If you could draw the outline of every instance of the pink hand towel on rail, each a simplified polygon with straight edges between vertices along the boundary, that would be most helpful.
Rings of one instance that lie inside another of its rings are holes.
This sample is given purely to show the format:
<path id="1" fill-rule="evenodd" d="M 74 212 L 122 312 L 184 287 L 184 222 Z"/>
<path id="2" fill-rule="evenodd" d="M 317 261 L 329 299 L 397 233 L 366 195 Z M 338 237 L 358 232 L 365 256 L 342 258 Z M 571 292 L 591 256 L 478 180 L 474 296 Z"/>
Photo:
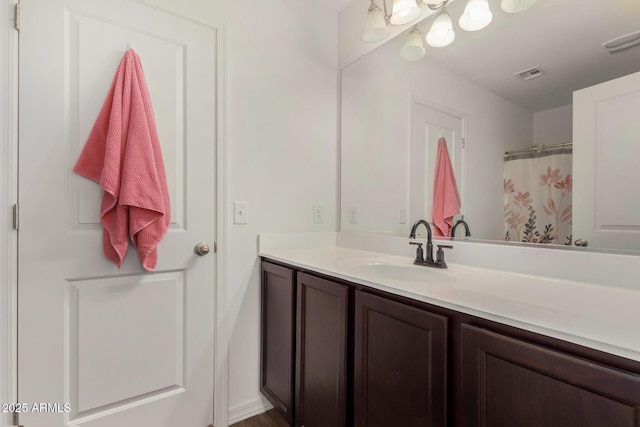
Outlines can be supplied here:
<path id="1" fill-rule="evenodd" d="M 449 237 L 453 222 L 453 217 L 460 212 L 461 203 L 457 187 L 453 169 L 448 152 L 445 139 L 442 136 L 438 141 L 437 157 L 436 162 L 434 186 L 433 208 L 434 236 Z"/>
<path id="2" fill-rule="evenodd" d="M 153 271 L 157 263 L 157 246 L 167 232 L 170 222 L 170 203 L 165 170 L 152 106 L 139 56 L 130 48 L 122 58 L 106 98 L 90 134 L 73 170 L 78 174 L 99 183 L 104 192 L 101 207 L 101 223 L 103 227 L 103 249 L 106 257 L 120 267 L 126 255 L 129 237 L 138 250 L 141 263 L 146 270 Z"/>

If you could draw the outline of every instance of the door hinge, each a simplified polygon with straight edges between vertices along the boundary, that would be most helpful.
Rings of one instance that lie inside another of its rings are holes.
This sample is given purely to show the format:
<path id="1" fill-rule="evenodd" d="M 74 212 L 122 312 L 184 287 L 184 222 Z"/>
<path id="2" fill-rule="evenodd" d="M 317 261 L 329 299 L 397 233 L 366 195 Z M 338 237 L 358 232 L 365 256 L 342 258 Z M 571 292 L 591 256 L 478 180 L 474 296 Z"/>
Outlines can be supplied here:
<path id="1" fill-rule="evenodd" d="M 6 426 L 9 427 L 24 427 L 24 426 L 19 424 L 19 413 L 15 412 L 13 412 L 12 416 L 13 420 L 12 421 L 13 425 L 11 426 Z"/>
<path id="2" fill-rule="evenodd" d="M 14 7 L 14 24 L 15 30 L 20 31 L 20 3 L 16 3 Z"/>
<path id="3" fill-rule="evenodd" d="M 464 137 L 462 137 L 462 148 L 465 148 L 466 144 L 466 138 Z"/>
<path id="4" fill-rule="evenodd" d="M 13 207 L 13 227 L 15 230 L 19 230 L 19 206 L 18 204 L 14 204 Z"/>

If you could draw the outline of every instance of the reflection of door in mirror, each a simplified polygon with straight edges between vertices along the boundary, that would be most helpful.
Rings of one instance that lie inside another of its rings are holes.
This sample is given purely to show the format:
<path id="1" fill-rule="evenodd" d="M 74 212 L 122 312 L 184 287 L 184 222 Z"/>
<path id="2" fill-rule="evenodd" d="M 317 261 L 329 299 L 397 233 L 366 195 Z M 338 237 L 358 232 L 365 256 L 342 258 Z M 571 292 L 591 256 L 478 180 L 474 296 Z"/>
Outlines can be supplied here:
<path id="1" fill-rule="evenodd" d="M 411 107 L 411 175 L 410 218 L 412 223 L 420 219 L 426 219 L 432 226 L 434 175 L 436 168 L 436 160 L 438 140 L 441 136 L 445 138 L 461 201 L 460 215 L 465 213 L 465 179 L 464 144 L 465 118 L 461 114 L 430 106 L 423 102 L 414 100 Z"/>
<path id="2" fill-rule="evenodd" d="M 640 155 L 640 72 L 574 92 L 574 217 L 573 221 L 574 239 L 587 239 L 589 247 L 640 250 L 640 197 L 637 192 L 640 181 L 640 168 L 638 162 Z"/>

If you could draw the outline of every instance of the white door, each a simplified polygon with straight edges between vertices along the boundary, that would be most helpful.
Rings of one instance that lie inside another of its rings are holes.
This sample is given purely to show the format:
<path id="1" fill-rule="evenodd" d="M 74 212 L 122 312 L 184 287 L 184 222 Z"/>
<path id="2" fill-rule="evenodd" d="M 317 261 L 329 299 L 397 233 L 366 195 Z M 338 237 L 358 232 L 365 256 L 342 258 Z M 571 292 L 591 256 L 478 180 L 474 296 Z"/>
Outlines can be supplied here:
<path id="1" fill-rule="evenodd" d="M 464 139 L 465 119 L 454 113 L 444 111 L 427 105 L 421 102 L 412 101 L 411 134 L 411 187 L 411 208 L 410 215 L 412 223 L 420 219 L 425 219 L 432 224 L 433 208 L 433 191 L 438 141 L 440 137 L 445 137 L 449 154 L 454 171 L 459 194 L 461 199 L 461 212 L 463 216 L 466 208 L 464 186 L 465 181 L 464 158 Z"/>
<path id="2" fill-rule="evenodd" d="M 640 81 L 640 72 L 574 92 L 573 115 L 573 166 L 574 180 L 573 193 L 573 240 L 586 239 L 589 247 L 640 250 L 640 197 L 637 192 L 640 181 Z"/>
<path id="3" fill-rule="evenodd" d="M 27 404 L 19 422 L 29 427 L 85 426 L 90 427 L 183 427 L 203 427 L 213 422 L 214 334 L 214 254 L 198 257 L 193 248 L 200 240 L 214 245 L 215 204 L 216 30 L 136 1 L 126 0 L 21 0 L 19 111 L 19 198 L 20 208 L 19 253 L 18 400 Z M 169 232 L 158 248 L 158 263 L 154 273 L 144 272 L 132 245 L 121 269 L 103 258 L 99 209 L 101 194 L 97 184 L 74 174 L 72 168 L 96 118 L 120 60 L 130 43 L 140 56 L 155 113 L 168 180 L 172 220 Z"/>

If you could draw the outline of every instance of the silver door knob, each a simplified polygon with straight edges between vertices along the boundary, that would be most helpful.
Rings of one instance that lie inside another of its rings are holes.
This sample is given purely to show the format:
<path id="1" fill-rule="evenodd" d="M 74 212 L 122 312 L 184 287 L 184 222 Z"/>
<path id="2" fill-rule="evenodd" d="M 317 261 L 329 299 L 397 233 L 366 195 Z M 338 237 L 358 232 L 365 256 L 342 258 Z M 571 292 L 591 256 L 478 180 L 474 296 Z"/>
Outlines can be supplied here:
<path id="1" fill-rule="evenodd" d="M 575 246 L 583 247 L 587 247 L 588 245 L 588 241 L 585 239 L 581 238 L 579 239 L 578 239 L 574 242 Z"/>
<path id="2" fill-rule="evenodd" d="M 195 245 L 194 250 L 194 251 L 197 255 L 202 256 L 206 255 L 210 252 L 210 248 L 208 244 L 204 242 L 200 242 Z"/>

